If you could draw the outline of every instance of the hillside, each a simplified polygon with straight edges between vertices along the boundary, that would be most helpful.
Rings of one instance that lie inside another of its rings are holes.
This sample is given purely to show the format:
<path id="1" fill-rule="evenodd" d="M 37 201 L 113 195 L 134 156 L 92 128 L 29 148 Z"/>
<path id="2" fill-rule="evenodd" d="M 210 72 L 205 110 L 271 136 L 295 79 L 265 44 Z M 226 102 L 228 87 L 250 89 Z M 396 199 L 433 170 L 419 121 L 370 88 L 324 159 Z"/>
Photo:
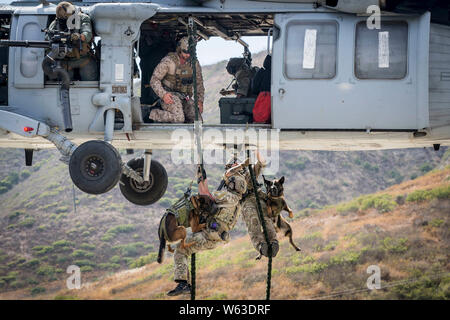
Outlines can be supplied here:
<path id="1" fill-rule="evenodd" d="M 156 230 L 161 216 L 165 209 L 185 191 L 193 176 L 193 166 L 182 167 L 174 165 L 170 159 L 170 151 L 155 150 L 152 158 L 164 164 L 169 175 L 169 184 L 167 192 L 157 204 L 147 207 L 134 206 L 122 197 L 118 186 L 106 194 L 96 196 L 86 194 L 74 187 L 70 179 L 67 166 L 59 161 L 60 155 L 56 150 L 42 150 L 35 153 L 34 166 L 25 168 L 23 150 L 0 149 L 0 292 L 11 292 L 16 290 L 36 294 L 51 281 L 66 279 L 65 269 L 72 264 L 80 265 L 85 279 L 93 279 L 128 269 L 142 266 L 155 260 L 158 243 Z M 285 193 L 291 207 L 300 215 L 306 215 L 304 210 L 315 211 L 360 196 L 376 192 L 400 183 L 415 183 L 423 175 L 437 168 L 443 168 L 450 163 L 450 151 L 443 147 L 436 153 L 432 148 L 359 152 L 316 152 L 308 151 L 294 152 L 288 151 L 280 153 L 281 165 L 277 176 L 286 175 Z M 218 113 L 216 92 L 228 84 L 225 68 L 226 61 L 203 68 L 207 91 L 208 111 L 211 116 Z M 222 166 L 206 166 L 211 187 L 217 186 L 222 172 Z M 240 220 L 231 236 L 236 239 L 246 234 L 245 225 Z M 136 155 L 128 155 L 121 149 L 123 161 L 142 155 L 142 151 L 136 150 Z M 254 64 L 260 65 L 264 57 L 263 53 L 254 56 Z"/>
<path id="2" fill-rule="evenodd" d="M 286 239 L 282 239 L 279 254 L 274 260 L 272 284 L 272 299 L 450 299 L 450 270 L 449 257 L 450 249 L 450 166 L 442 170 L 436 170 L 412 181 L 408 181 L 374 194 L 364 196 L 321 210 L 304 210 L 297 213 L 293 224 L 294 240 L 302 249 L 300 253 L 295 252 Z M 197 255 L 197 299 L 262 299 L 265 295 L 266 260 L 255 261 L 256 253 L 251 246 L 248 236 L 244 236 L 214 250 L 202 252 Z M 42 299 L 167 299 L 165 292 L 173 288 L 172 275 L 173 264 L 171 255 L 167 256 L 162 266 L 154 262 L 142 267 L 102 277 L 97 281 L 85 282 L 80 290 L 60 290 L 62 282 L 45 285 L 46 292 L 34 297 Z M 378 265 L 381 270 L 381 290 L 369 291 L 366 286 L 368 275 L 365 271 L 369 265 Z M 31 297 L 27 291 L 22 290 L 0 295 L 4 299 Z M 187 295 L 174 299 L 189 299 Z"/>

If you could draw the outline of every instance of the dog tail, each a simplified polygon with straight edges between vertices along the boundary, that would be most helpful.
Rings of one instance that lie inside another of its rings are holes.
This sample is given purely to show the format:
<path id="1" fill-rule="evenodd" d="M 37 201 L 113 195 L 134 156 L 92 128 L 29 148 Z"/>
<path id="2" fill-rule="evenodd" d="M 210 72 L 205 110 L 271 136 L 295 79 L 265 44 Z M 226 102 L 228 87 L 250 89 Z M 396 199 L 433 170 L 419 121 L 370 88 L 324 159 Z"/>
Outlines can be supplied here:
<path id="1" fill-rule="evenodd" d="M 157 262 L 161 264 L 163 262 L 165 249 L 166 245 L 166 241 L 165 234 L 164 230 L 166 226 L 166 218 L 167 214 L 165 214 L 161 220 L 160 223 L 159 227 L 158 232 L 160 243 L 158 255 L 157 260 Z M 164 228 L 163 226 L 164 224 Z"/>
<path id="2" fill-rule="evenodd" d="M 157 262 L 161 264 L 163 261 L 165 249 L 166 243 L 166 241 L 163 236 L 163 238 L 160 238 L 160 245 L 157 260 Z"/>

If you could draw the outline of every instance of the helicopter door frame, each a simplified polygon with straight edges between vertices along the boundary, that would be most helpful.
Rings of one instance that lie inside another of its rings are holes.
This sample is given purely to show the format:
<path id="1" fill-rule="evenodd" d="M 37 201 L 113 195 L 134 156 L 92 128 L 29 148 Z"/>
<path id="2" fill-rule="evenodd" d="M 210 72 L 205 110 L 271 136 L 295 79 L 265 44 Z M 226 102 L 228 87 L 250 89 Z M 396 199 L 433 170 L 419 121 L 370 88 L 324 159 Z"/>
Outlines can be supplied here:
<path id="1" fill-rule="evenodd" d="M 371 34 L 369 41 L 365 40 L 365 51 L 378 41 L 378 48 L 374 47 L 375 52 L 370 54 L 378 58 L 378 67 L 387 68 L 389 74 L 389 60 L 383 62 L 387 65 L 380 65 L 380 55 L 386 60 L 390 55 L 392 69 L 401 61 L 406 69 L 399 68 L 400 79 L 395 79 L 395 69 L 390 79 L 358 78 L 355 62 L 360 56 L 356 57 L 357 26 L 368 18 L 353 15 L 330 13 L 296 13 L 294 14 L 276 14 L 274 24 L 280 31 L 280 37 L 274 37 L 272 62 L 272 123 L 274 128 L 281 129 L 326 130 L 381 130 L 412 131 L 429 127 L 428 102 L 428 61 L 430 16 L 428 12 L 420 16 L 393 16 L 383 17 L 381 22 L 382 30 L 373 30 L 392 37 L 389 50 L 389 38 L 383 42 L 388 46 L 380 49 L 380 40 L 375 38 L 377 34 Z M 406 58 L 398 53 L 403 47 L 396 38 L 404 34 L 392 28 L 383 31 L 383 22 L 406 23 L 407 27 L 406 38 Z"/>

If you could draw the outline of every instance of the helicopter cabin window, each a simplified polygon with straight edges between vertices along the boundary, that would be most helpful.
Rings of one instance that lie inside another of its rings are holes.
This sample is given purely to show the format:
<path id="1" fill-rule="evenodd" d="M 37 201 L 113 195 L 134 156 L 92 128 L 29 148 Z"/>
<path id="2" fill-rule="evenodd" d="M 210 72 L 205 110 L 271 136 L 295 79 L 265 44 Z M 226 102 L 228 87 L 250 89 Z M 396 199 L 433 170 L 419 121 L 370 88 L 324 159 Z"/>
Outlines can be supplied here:
<path id="1" fill-rule="evenodd" d="M 288 79 L 330 79 L 335 77 L 336 73 L 337 35 L 337 24 L 333 22 L 292 22 L 287 27 L 287 31 L 284 72 Z"/>
<path id="2" fill-rule="evenodd" d="M 407 56 L 408 34 L 408 26 L 406 22 L 396 21 L 381 22 L 381 29 L 368 29 L 365 21 L 357 24 L 356 29 L 355 64 L 355 74 L 358 79 L 401 79 L 405 77 L 407 72 Z"/>

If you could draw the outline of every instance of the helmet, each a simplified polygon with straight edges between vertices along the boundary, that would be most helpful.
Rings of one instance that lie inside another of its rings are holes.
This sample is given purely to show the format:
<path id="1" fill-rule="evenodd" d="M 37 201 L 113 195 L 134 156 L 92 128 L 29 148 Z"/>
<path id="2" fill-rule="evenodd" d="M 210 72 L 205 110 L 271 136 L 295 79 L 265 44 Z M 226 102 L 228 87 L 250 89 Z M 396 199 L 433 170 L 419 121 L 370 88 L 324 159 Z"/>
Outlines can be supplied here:
<path id="1" fill-rule="evenodd" d="M 60 19 L 66 19 L 70 16 L 75 13 L 76 10 L 74 5 L 69 2 L 63 1 L 59 3 L 56 8 L 56 17 Z"/>
<path id="2" fill-rule="evenodd" d="M 228 189 L 232 191 L 234 191 L 242 195 L 243 194 L 247 191 L 247 184 L 246 180 L 243 176 L 239 175 L 232 175 L 234 176 L 227 178 L 226 176 L 224 179 Z"/>
<path id="3" fill-rule="evenodd" d="M 178 41 L 177 48 L 177 52 L 180 53 L 181 51 L 185 51 L 185 53 L 188 53 L 189 47 L 189 38 L 187 37 L 183 37 Z"/>
<path id="4" fill-rule="evenodd" d="M 225 166 L 225 170 L 227 170 L 233 167 L 233 166 L 238 164 L 242 162 L 241 160 L 236 157 L 232 156 L 234 157 L 231 157 L 229 161 L 227 162 Z"/>
<path id="5" fill-rule="evenodd" d="M 243 67 L 245 62 L 245 59 L 243 58 L 230 58 L 230 59 L 226 67 L 227 72 L 231 75 L 235 75 L 239 69 Z"/>

